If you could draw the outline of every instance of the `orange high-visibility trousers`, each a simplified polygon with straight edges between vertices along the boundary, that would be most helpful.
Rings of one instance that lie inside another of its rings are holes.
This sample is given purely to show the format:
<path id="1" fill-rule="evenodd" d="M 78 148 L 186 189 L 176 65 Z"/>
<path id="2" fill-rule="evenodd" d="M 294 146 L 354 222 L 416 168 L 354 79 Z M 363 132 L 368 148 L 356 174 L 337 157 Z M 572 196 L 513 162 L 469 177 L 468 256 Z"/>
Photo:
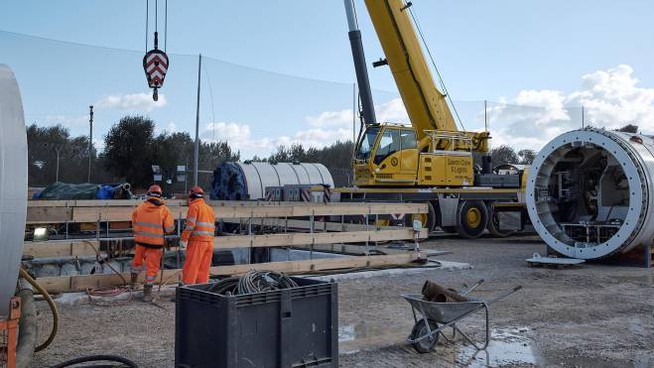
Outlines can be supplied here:
<path id="1" fill-rule="evenodd" d="M 213 252 L 213 242 L 209 241 L 190 241 L 187 250 L 182 273 L 182 282 L 186 284 L 208 283 L 209 279 L 209 270 L 211 263 Z"/>
<path id="2" fill-rule="evenodd" d="M 145 260 L 146 277 L 145 280 L 147 284 L 151 284 L 155 281 L 160 268 L 160 266 L 163 250 L 162 248 L 147 248 L 137 244 L 135 254 L 131 267 L 131 273 L 140 273 L 143 269 L 143 264 Z"/>

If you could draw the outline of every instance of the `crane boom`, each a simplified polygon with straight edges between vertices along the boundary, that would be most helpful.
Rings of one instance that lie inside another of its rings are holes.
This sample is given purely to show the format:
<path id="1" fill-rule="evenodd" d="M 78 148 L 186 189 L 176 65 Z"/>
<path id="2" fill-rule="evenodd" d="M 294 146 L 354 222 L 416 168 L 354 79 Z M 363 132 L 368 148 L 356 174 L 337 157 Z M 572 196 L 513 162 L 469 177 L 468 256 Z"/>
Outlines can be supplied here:
<path id="1" fill-rule="evenodd" d="M 365 0 L 367 9 L 382 47 L 411 122 L 415 129 L 419 141 L 426 136 L 425 130 L 458 131 L 456 124 L 446 100 L 446 95 L 437 89 L 430 70 L 426 62 L 412 22 L 409 16 L 407 4 L 402 0 Z"/>

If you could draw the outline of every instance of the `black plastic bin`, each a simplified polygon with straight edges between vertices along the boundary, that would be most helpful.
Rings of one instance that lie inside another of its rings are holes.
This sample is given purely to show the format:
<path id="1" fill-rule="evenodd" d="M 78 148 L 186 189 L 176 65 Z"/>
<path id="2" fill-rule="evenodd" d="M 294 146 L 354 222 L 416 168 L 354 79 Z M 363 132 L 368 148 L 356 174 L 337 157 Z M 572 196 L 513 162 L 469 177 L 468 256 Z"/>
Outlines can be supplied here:
<path id="1" fill-rule="evenodd" d="M 190 285 L 178 288 L 176 296 L 175 367 L 338 367 L 338 308 L 336 283 L 298 278 L 293 277 L 298 287 L 269 292 L 230 296 L 222 295 L 207 291 L 211 284 Z"/>

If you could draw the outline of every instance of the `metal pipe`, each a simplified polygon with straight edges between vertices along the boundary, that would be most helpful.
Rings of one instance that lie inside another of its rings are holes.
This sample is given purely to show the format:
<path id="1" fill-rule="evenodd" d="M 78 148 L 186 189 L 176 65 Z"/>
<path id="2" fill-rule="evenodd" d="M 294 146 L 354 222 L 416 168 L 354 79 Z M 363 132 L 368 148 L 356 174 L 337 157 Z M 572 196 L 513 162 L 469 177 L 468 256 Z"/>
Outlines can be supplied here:
<path id="1" fill-rule="evenodd" d="M 193 170 L 194 185 L 198 186 L 199 155 L 199 147 L 200 143 L 199 138 L 199 131 L 200 109 L 201 83 L 201 73 L 202 57 L 199 53 L 198 66 L 197 94 L 196 109 L 196 118 L 195 133 L 194 156 L 194 172 Z"/>
<path id="2" fill-rule="evenodd" d="M 89 125 L 90 129 L 89 133 L 88 156 L 89 154 L 88 161 L 88 175 L 87 182 L 91 183 L 91 177 L 92 155 L 92 151 L 93 145 L 92 141 L 93 137 L 93 107 L 92 105 L 88 107 L 90 111 L 89 114 Z"/>

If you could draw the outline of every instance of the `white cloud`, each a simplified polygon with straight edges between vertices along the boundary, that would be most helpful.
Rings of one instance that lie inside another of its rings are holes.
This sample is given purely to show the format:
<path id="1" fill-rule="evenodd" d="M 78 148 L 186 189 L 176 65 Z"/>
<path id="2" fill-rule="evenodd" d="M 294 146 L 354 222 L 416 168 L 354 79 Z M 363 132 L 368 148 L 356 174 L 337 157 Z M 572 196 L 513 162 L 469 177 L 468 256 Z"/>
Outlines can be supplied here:
<path id="1" fill-rule="evenodd" d="M 316 117 L 308 117 L 305 119 L 311 127 L 322 128 L 339 128 L 351 129 L 353 118 L 352 108 L 338 111 L 330 111 L 324 112 Z M 401 124 L 409 124 L 408 116 L 401 98 L 396 98 L 375 107 L 376 118 L 378 122 L 389 122 Z M 359 121 L 357 116 L 355 123 L 358 125 Z"/>
<path id="2" fill-rule="evenodd" d="M 585 110 L 585 125 L 615 129 L 630 124 L 638 125 L 642 131 L 654 132 L 654 89 L 638 87 L 638 79 L 633 76 L 633 68 L 627 65 L 620 65 L 607 70 L 602 70 L 582 76 L 581 88 L 568 94 L 553 90 L 523 90 L 513 99 L 504 99 L 497 105 L 489 108 L 488 115 L 494 147 L 505 144 L 518 148 L 529 148 L 538 150 L 546 143 L 558 135 L 567 131 L 581 127 L 581 105 Z"/>
<path id="3" fill-rule="evenodd" d="M 241 152 L 244 160 L 256 155 L 265 157 L 276 151 L 277 147 L 281 145 L 288 147 L 294 144 L 300 144 L 305 148 L 323 148 L 339 141 L 353 140 L 352 123 L 352 109 L 346 109 L 338 111 L 329 111 L 323 112 L 316 116 L 311 116 L 304 118 L 308 129 L 301 129 L 294 132 L 280 132 L 280 135 L 260 138 L 253 136 L 253 130 L 249 124 L 230 122 L 218 122 L 205 124 L 200 134 L 202 140 L 209 141 L 227 141 L 232 148 Z M 408 118 L 401 99 L 397 98 L 386 103 L 376 106 L 377 116 L 378 121 L 388 121 L 396 123 L 408 123 Z M 358 120 L 356 124 L 358 129 Z"/>
<path id="4" fill-rule="evenodd" d="M 95 139 L 94 137 L 93 141 L 93 145 L 96 151 L 96 152 L 100 153 L 100 152 L 104 151 L 105 147 L 105 143 L 103 139 Z"/>
<path id="5" fill-rule="evenodd" d="M 229 122 L 219 122 L 215 123 L 209 123 L 204 126 L 200 134 L 202 140 L 207 141 L 227 141 L 232 149 L 240 151 L 243 159 L 247 159 L 256 154 L 256 155 L 265 157 L 272 153 L 281 145 L 288 147 L 294 144 L 302 144 L 303 147 L 307 148 L 311 147 L 322 148 L 330 145 L 337 141 L 344 141 L 352 139 L 352 133 L 351 129 L 343 128 L 334 128 L 328 129 L 316 128 L 312 128 L 305 130 L 300 130 L 291 135 L 283 135 L 260 138 L 253 137 L 251 128 L 248 124 L 244 124 Z"/>
<path id="6" fill-rule="evenodd" d="M 352 109 L 346 109 L 340 111 L 332 112 L 330 111 L 321 113 L 318 117 L 307 117 L 306 120 L 310 126 L 315 127 L 321 128 L 328 127 L 334 127 L 343 126 L 341 127 L 351 126 L 353 118 Z"/>
<path id="7" fill-rule="evenodd" d="M 645 130 L 654 130 L 654 89 L 637 87 L 639 80 L 633 76 L 633 68 L 628 65 L 620 65 L 615 68 L 584 75 L 582 78 L 584 89 L 573 93 L 568 96 L 568 103 L 585 107 L 588 118 L 596 124 L 612 129 L 621 127 L 631 122 Z"/>
<path id="8" fill-rule="evenodd" d="M 163 133 L 170 134 L 176 133 L 181 131 L 180 130 L 177 125 L 174 121 L 169 121 L 166 125 L 166 126 L 162 128 L 158 126 L 155 126 L 155 134 L 159 134 Z"/>
<path id="9" fill-rule="evenodd" d="M 558 135 L 581 126 L 581 106 L 585 107 L 586 125 L 614 129 L 630 123 L 636 124 L 644 131 L 654 131 L 654 89 L 639 87 L 632 68 L 626 65 L 620 65 L 615 68 L 599 71 L 582 76 L 579 90 L 567 94 L 557 90 L 537 90 L 529 89 L 521 91 L 513 98 L 503 98 L 499 103 L 491 105 L 488 110 L 489 127 L 493 137 L 492 142 L 494 148 L 505 143 L 517 149 L 527 148 L 538 150 L 547 142 Z M 321 148 L 339 141 L 352 140 L 352 109 L 338 111 L 328 111 L 305 118 L 306 128 L 294 131 L 280 131 L 278 135 L 262 136 L 256 133 L 258 128 L 248 124 L 232 122 L 218 122 L 206 124 L 201 131 L 201 139 L 212 141 L 227 141 L 233 149 L 241 151 L 244 160 L 256 155 L 265 157 L 275 151 L 279 145 L 289 146 L 296 143 L 301 144 L 306 148 L 312 147 Z M 376 106 L 377 121 L 409 124 L 409 119 L 401 99 L 397 98 Z M 170 123 L 168 129 L 177 129 L 174 124 Z M 476 106 L 471 112 L 480 112 Z"/>
<path id="10" fill-rule="evenodd" d="M 395 99 L 375 107 L 376 113 L 376 118 L 378 122 L 389 122 L 403 124 L 410 124 L 409 118 L 402 100 L 399 98 L 395 98 Z"/>
<path id="11" fill-rule="evenodd" d="M 49 124 L 60 124 L 66 127 L 73 127 L 88 126 L 89 122 L 89 115 L 80 115 L 76 116 L 66 115 L 46 115 L 45 118 L 44 123 Z"/>
<path id="12" fill-rule="evenodd" d="M 149 112 L 157 108 L 165 106 L 167 102 L 165 94 L 159 94 L 158 101 L 153 101 L 151 93 L 140 92 L 142 93 L 122 94 L 116 94 L 103 97 L 96 102 L 94 106 L 100 109 L 107 109 L 112 108 L 122 110 Z"/>

